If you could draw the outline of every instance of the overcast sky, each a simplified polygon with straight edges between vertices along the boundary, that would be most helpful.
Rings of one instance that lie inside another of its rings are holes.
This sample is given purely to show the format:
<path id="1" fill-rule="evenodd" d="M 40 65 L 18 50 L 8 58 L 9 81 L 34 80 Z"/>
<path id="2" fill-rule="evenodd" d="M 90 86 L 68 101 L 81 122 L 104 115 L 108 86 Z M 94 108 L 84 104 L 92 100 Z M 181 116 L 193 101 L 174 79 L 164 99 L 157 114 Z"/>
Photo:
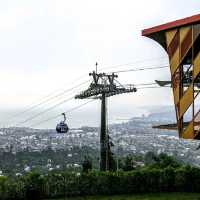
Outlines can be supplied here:
<path id="1" fill-rule="evenodd" d="M 168 57 L 164 50 L 155 42 L 147 38 L 141 36 L 141 30 L 150 27 L 199 13 L 200 9 L 200 1 L 194 0 L 153 0 L 151 1 L 143 0 L 138 1 L 132 0 L 69 0 L 0 0 L 0 83 L 1 87 L 0 92 L 0 105 L 5 121 L 8 113 L 22 110 L 44 96 L 58 89 L 66 89 L 71 87 L 76 79 L 78 83 L 88 79 L 87 74 L 94 69 L 96 60 L 99 64 L 99 68 L 109 67 L 129 63 L 134 63 L 131 65 L 125 65 L 112 70 L 116 70 L 145 67 L 160 66 L 168 64 Z M 133 116 L 139 113 L 136 108 L 144 106 L 159 105 L 173 105 L 172 93 L 170 89 L 148 89 L 139 91 L 133 94 L 114 97 L 109 99 L 109 107 L 110 119 Z M 142 72 L 133 72 L 121 74 L 119 80 L 123 83 L 148 83 L 158 79 L 166 80 L 170 77 L 169 73 L 169 69 L 158 70 Z M 69 115 L 69 120 L 73 126 L 80 124 L 91 124 L 89 119 L 93 119 L 98 125 L 99 115 L 99 102 L 95 102 L 82 109 Z M 76 100 L 67 103 L 59 107 L 32 122 L 39 121 L 55 114 L 69 109 L 84 102 Z M 67 98 L 67 95 L 62 98 L 39 108 L 40 111 L 62 100 Z M 55 120 L 40 126 L 43 127 L 54 127 Z M 23 116 L 23 120 L 27 118 L 29 114 Z M 20 119 L 13 119 L 13 123 Z M 82 79 L 77 80 L 82 75 Z"/>

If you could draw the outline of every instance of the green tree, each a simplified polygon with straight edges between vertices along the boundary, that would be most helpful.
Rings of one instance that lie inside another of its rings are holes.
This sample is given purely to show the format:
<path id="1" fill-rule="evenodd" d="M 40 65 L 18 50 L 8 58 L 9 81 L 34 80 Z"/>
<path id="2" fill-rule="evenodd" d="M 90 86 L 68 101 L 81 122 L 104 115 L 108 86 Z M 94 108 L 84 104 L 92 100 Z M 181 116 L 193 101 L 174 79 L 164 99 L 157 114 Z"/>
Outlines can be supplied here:
<path id="1" fill-rule="evenodd" d="M 124 163 L 122 169 L 125 171 L 130 171 L 135 169 L 134 165 L 134 161 L 132 157 L 129 155 L 127 156 L 126 157 L 124 161 Z"/>
<path id="2" fill-rule="evenodd" d="M 180 164 L 174 157 L 170 156 L 166 155 L 168 154 L 160 153 L 162 154 L 158 155 L 158 162 L 157 162 L 159 166 L 159 167 L 163 168 L 170 167 L 176 168 L 180 166 Z"/>
<path id="3" fill-rule="evenodd" d="M 157 163 L 158 159 L 158 158 L 155 153 L 150 151 L 151 152 L 147 152 L 145 155 L 144 159 L 145 165 L 151 165 Z"/>
<path id="4" fill-rule="evenodd" d="M 90 159 L 87 157 L 85 157 L 83 162 L 82 165 L 82 170 L 84 173 L 88 173 L 91 169 L 92 171 L 92 163 L 91 159 Z"/>
<path id="5" fill-rule="evenodd" d="M 30 200 L 37 200 L 35 199 L 39 200 L 44 196 L 43 191 L 44 178 L 40 173 L 36 172 L 32 172 L 28 174 L 25 181 L 26 183 L 25 192 L 26 190 L 25 194 L 26 192 L 26 198 Z"/>

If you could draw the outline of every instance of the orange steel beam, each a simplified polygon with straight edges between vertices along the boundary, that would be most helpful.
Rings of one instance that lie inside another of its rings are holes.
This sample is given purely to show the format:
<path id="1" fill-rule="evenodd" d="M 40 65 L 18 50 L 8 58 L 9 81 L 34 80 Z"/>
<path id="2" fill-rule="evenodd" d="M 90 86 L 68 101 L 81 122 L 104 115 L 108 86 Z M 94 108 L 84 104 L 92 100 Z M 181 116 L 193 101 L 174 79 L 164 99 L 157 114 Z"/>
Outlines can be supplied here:
<path id="1" fill-rule="evenodd" d="M 166 51 L 168 53 L 170 66 L 172 86 L 174 99 L 174 103 L 176 112 L 177 124 L 178 131 L 181 138 L 190 139 L 200 139 L 200 103 L 198 99 L 199 92 L 196 87 L 195 82 L 200 76 L 200 15 L 196 15 L 191 17 L 190 17 L 165 24 L 148 29 L 142 30 L 142 35 L 150 38 L 158 42 Z M 192 75 L 190 83 L 186 87 L 183 82 L 189 70 Z M 186 121 L 186 115 L 190 117 L 190 122 Z"/>

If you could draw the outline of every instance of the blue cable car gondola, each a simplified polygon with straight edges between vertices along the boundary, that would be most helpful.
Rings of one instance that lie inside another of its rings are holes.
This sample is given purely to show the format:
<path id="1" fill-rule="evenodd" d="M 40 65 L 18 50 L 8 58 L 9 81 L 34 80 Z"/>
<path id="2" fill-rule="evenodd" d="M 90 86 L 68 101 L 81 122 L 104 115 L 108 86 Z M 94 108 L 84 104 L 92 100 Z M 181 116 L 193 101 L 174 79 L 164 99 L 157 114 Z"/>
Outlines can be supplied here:
<path id="1" fill-rule="evenodd" d="M 62 114 L 64 117 L 64 121 L 61 121 L 58 125 L 57 123 L 56 129 L 57 133 L 67 133 L 69 129 L 68 125 L 65 123 L 66 119 L 65 113 L 62 113 Z"/>

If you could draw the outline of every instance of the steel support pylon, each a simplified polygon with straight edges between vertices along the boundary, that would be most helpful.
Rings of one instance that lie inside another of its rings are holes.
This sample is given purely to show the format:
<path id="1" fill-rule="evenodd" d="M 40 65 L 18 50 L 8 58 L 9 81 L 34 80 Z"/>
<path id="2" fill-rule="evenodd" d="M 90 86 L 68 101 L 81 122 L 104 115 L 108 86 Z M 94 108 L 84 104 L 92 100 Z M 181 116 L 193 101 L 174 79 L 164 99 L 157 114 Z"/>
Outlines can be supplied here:
<path id="1" fill-rule="evenodd" d="M 108 150 L 107 147 L 108 146 L 107 143 L 107 131 L 106 116 L 107 118 L 106 111 L 106 98 L 105 93 L 102 94 L 101 103 L 101 120 L 100 137 L 100 170 L 102 171 L 106 171 L 107 169 L 107 153 L 108 155 L 107 150 Z"/>
<path id="2" fill-rule="evenodd" d="M 109 162 L 110 164 L 110 158 L 111 152 L 109 142 L 109 137 L 107 133 L 107 117 L 106 113 L 107 113 L 106 99 L 109 97 L 125 93 L 130 93 L 135 92 L 138 90 L 133 86 L 135 85 L 130 85 L 124 86 L 118 82 L 118 86 L 115 82 L 115 78 L 119 77 L 117 75 L 113 73 L 109 74 L 103 73 L 97 73 L 97 70 L 89 74 L 89 75 L 93 77 L 93 80 L 88 89 L 75 96 L 75 99 L 84 99 L 88 98 L 99 99 L 101 100 L 101 118 L 100 139 L 100 169 L 101 171 L 105 171 L 110 169 Z"/>

